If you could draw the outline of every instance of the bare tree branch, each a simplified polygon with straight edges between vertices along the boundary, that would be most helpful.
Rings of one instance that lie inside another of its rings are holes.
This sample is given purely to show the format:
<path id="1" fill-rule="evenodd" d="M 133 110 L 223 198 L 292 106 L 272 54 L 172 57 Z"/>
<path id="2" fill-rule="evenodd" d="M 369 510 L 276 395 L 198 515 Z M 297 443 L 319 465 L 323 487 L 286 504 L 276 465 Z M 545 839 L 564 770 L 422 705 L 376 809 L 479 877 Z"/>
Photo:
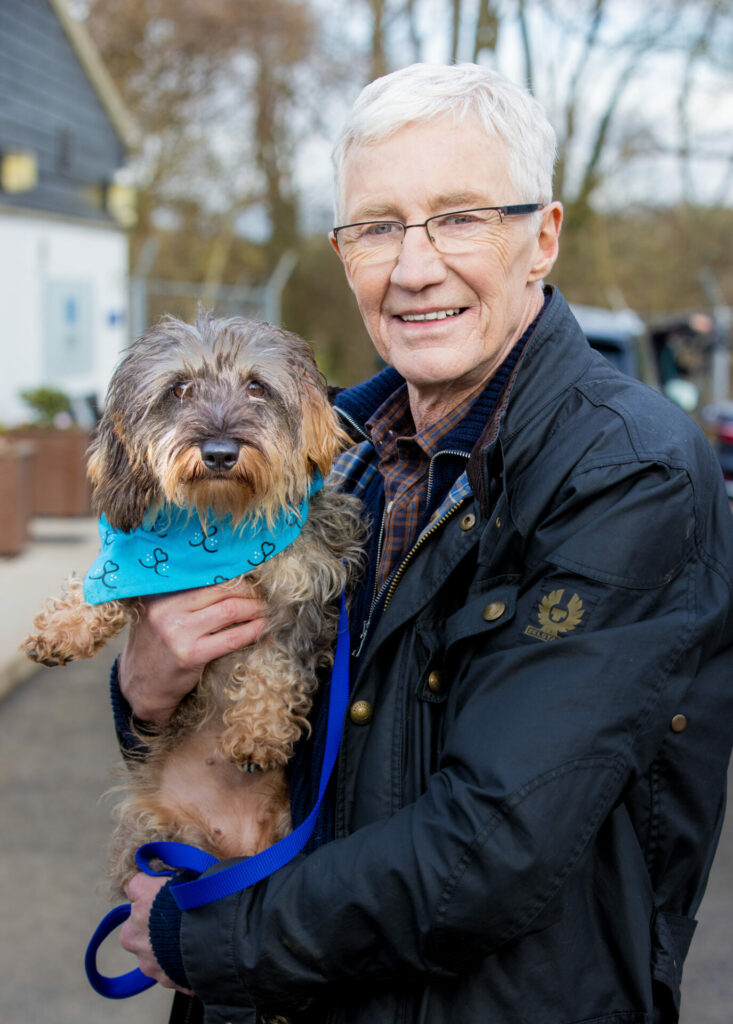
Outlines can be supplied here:
<path id="1" fill-rule="evenodd" d="M 500 23 L 500 19 L 493 0 L 480 0 L 474 37 L 474 42 L 472 60 L 476 63 L 482 51 L 487 50 L 492 52 L 496 50 Z"/>
<path id="2" fill-rule="evenodd" d="M 555 178 L 558 195 L 564 195 L 568 143 L 574 137 L 576 112 L 580 82 L 596 45 L 604 11 L 605 0 L 594 0 L 592 12 L 584 39 L 582 50 L 574 68 L 568 87 L 565 105 L 564 130 L 561 137 Z"/>
<path id="3" fill-rule="evenodd" d="M 518 19 L 522 44 L 525 66 L 525 82 L 530 92 L 534 92 L 534 69 L 527 14 L 525 4 L 525 0 L 518 0 Z"/>

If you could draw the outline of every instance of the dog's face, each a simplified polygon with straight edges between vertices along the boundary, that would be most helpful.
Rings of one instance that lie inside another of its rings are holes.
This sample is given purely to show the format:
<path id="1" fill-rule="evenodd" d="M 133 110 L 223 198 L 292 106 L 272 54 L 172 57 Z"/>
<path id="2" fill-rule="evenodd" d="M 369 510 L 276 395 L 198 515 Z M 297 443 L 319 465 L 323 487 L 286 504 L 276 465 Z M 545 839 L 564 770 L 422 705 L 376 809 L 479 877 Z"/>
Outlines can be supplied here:
<path id="1" fill-rule="evenodd" d="M 233 514 L 235 521 L 254 514 L 272 517 L 282 508 L 302 500 L 315 467 L 325 476 L 333 458 L 347 441 L 328 403 L 323 382 L 308 344 L 295 335 L 257 321 L 202 317 L 195 326 L 170 318 L 163 321 L 133 345 L 112 378 L 102 421 L 90 454 L 89 471 L 94 490 L 95 511 L 104 513 L 112 526 L 127 531 L 139 526 L 147 507 L 166 502 L 201 513 Z"/>

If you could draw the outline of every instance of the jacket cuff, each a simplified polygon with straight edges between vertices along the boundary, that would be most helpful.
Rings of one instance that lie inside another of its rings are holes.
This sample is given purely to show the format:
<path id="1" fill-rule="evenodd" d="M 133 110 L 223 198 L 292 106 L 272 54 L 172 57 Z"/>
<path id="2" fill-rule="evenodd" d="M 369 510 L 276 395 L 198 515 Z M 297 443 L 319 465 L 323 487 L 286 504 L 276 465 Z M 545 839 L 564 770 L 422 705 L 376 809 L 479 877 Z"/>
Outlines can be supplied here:
<path id="1" fill-rule="evenodd" d="M 182 913 L 173 896 L 169 881 L 158 893 L 151 907 L 148 926 L 150 941 L 156 959 L 165 973 L 175 984 L 187 989 L 191 987 L 186 973 L 181 953 L 180 936 Z"/>
<path id="2" fill-rule="evenodd" d="M 119 682 L 118 663 L 119 659 L 115 659 L 110 672 L 110 696 L 113 714 L 114 725 L 119 745 L 124 756 L 144 753 L 147 747 L 143 737 L 146 731 L 144 724 L 134 717 L 131 707 L 122 693 Z"/>

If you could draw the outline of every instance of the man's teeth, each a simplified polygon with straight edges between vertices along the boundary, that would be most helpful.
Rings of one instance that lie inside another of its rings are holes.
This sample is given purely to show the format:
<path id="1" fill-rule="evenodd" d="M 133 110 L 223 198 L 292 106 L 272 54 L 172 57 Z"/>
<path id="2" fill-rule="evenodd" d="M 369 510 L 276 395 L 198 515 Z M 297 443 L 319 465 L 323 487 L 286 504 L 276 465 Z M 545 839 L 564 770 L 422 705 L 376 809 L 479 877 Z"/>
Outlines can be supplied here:
<path id="1" fill-rule="evenodd" d="M 421 314 L 405 314 L 400 316 L 400 319 L 406 322 L 414 322 L 440 320 L 458 315 L 462 312 L 460 308 L 451 309 Z"/>

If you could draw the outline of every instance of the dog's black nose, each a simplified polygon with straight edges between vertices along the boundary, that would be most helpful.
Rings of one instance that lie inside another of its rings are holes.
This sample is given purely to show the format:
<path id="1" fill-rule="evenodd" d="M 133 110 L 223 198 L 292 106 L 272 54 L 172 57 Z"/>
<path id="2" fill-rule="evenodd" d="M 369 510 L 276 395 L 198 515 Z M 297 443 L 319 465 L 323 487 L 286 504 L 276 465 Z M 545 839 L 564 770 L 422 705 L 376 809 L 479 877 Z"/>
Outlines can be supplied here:
<path id="1" fill-rule="evenodd" d="M 233 440 L 224 438 L 208 439 L 200 444 L 200 449 L 203 461 L 207 468 L 220 472 L 225 472 L 231 470 L 237 462 L 240 447 L 239 443 Z"/>

